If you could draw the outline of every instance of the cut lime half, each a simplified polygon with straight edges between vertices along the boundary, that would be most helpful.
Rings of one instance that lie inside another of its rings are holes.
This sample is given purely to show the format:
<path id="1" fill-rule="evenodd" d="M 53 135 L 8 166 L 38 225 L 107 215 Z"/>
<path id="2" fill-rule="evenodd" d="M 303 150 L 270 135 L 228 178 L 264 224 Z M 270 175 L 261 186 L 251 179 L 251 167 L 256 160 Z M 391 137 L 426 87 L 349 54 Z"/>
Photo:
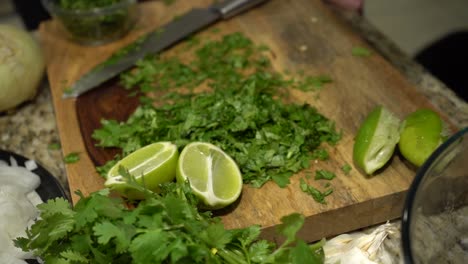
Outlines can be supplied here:
<path id="1" fill-rule="evenodd" d="M 137 184 L 141 185 L 149 190 L 159 192 L 159 185 L 163 183 L 169 182 L 174 180 L 178 156 L 177 146 L 169 142 L 158 142 L 143 147 L 131 153 L 115 164 L 108 172 L 105 186 L 120 193 L 122 196 L 134 199 L 139 199 L 144 198 L 143 193 L 137 190 L 129 184 L 127 179 L 119 173 L 121 166 L 130 173 L 135 179 Z"/>
<path id="2" fill-rule="evenodd" d="M 240 170 L 234 160 L 222 150 L 218 147 L 208 143 L 202 142 L 195 142 L 187 145 L 181 152 L 177 167 L 177 181 L 184 182 L 188 180 L 193 191 L 202 201 L 205 207 L 209 209 L 219 209 L 231 204 L 238 199 L 242 190 L 242 178 Z"/>
<path id="3" fill-rule="evenodd" d="M 363 170 L 367 174 L 372 174 L 377 170 L 383 167 L 391 158 L 399 139 L 399 135 L 400 119 L 391 112 L 382 106 L 379 106 L 372 110 L 361 125 L 356 136 L 353 151 L 353 158 L 357 166 Z"/>

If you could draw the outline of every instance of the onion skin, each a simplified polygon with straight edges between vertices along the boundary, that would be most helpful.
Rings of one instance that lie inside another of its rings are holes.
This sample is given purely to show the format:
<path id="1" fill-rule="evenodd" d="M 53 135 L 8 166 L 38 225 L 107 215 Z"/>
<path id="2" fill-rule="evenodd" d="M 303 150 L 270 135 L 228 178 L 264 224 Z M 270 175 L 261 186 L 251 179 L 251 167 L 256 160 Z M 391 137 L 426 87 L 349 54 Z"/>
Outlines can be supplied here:
<path id="1" fill-rule="evenodd" d="M 26 101 L 33 99 L 37 92 L 39 85 L 44 73 L 45 63 L 41 48 L 38 43 L 28 31 L 8 25 L 0 24 L 0 112 L 6 111 L 11 109 Z"/>

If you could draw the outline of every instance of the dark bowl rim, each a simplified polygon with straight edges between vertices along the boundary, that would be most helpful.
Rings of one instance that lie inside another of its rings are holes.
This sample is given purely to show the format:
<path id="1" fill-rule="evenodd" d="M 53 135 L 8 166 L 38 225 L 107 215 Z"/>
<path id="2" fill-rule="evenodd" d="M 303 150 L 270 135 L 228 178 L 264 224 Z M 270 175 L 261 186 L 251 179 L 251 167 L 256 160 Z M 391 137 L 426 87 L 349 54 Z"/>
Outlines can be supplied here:
<path id="1" fill-rule="evenodd" d="M 413 264 L 414 260 L 411 251 L 411 244 L 409 236 L 410 227 L 411 219 L 411 214 L 413 207 L 413 200 L 414 200 L 419 186 L 423 180 L 426 173 L 433 163 L 444 151 L 465 134 L 468 133 L 468 127 L 466 127 L 461 129 L 457 132 L 451 136 L 438 147 L 428 158 L 424 163 L 418 170 L 414 179 L 408 190 L 405 200 L 401 223 L 401 235 L 403 255 L 403 259 L 405 264 Z"/>

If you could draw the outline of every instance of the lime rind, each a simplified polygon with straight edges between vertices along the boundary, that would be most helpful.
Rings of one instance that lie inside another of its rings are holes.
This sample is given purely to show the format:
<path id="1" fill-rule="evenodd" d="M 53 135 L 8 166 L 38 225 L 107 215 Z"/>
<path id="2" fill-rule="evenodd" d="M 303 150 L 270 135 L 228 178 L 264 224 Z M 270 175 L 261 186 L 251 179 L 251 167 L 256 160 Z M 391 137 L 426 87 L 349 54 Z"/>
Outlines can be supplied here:
<path id="1" fill-rule="evenodd" d="M 382 106 L 378 106 L 371 111 L 360 127 L 355 140 L 353 152 L 353 158 L 357 166 L 363 170 L 366 174 L 370 175 L 382 167 L 390 160 L 399 141 L 400 127 L 400 119 L 391 112 Z"/>
<path id="2" fill-rule="evenodd" d="M 194 142 L 187 145 L 181 152 L 177 168 L 176 176 L 178 181 L 189 181 L 193 191 L 200 199 L 205 207 L 209 209 L 220 209 L 236 201 L 240 196 L 242 189 L 242 178 L 241 173 L 237 165 L 233 159 L 217 146 L 203 142 Z M 192 177 L 187 176 L 189 173 Z"/>
<path id="3" fill-rule="evenodd" d="M 116 191 L 124 197 L 135 199 L 141 199 L 145 196 L 133 187 L 127 181 L 119 172 L 120 166 L 128 171 L 137 183 L 152 191 L 158 192 L 160 184 L 174 180 L 177 161 L 179 156 L 177 146 L 170 142 L 158 142 L 146 146 L 135 151 L 125 157 L 114 165 L 109 171 L 107 175 L 107 179 L 104 185 L 109 188 Z"/>
<path id="4" fill-rule="evenodd" d="M 377 170 L 381 168 L 389 161 L 392 156 L 399 141 L 400 120 L 390 112 L 388 110 L 382 109 L 380 117 L 373 137 L 369 144 L 369 148 L 364 158 L 364 169 L 367 174 L 373 174 Z"/>

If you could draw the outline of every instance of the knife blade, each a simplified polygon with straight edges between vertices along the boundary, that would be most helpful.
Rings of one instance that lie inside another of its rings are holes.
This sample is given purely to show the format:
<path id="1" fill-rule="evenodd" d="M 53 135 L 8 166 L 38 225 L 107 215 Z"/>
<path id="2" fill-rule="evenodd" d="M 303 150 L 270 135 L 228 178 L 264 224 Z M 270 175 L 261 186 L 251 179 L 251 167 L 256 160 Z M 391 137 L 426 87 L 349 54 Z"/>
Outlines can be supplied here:
<path id="1" fill-rule="evenodd" d="M 150 54 L 155 54 L 164 50 L 172 45 L 218 21 L 223 19 L 227 19 L 267 1 L 268 0 L 227 0 L 215 3 L 207 8 L 195 8 L 165 25 L 147 34 L 128 45 L 116 51 L 107 60 L 93 68 L 81 77 L 68 89 L 63 94 L 63 98 L 74 98 L 96 87 L 100 84 L 116 76 L 120 73 L 130 68 L 140 59 Z"/>

